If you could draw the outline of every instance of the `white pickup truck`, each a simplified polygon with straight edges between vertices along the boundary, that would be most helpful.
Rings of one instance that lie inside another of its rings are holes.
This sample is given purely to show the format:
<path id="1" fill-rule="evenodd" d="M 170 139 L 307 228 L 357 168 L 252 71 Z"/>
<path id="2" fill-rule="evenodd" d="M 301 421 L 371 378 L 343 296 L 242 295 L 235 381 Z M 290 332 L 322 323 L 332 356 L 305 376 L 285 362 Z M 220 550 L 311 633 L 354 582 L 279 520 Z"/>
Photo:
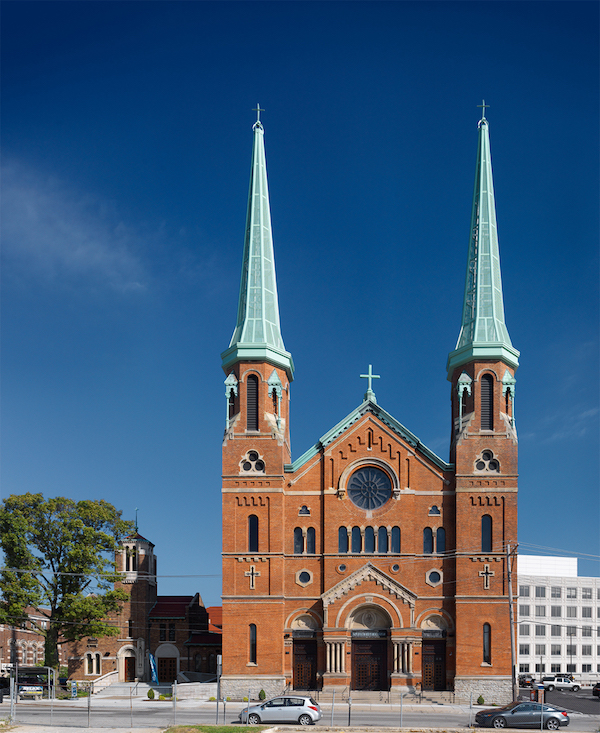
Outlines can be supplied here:
<path id="1" fill-rule="evenodd" d="M 569 677 L 559 676 L 552 677 L 545 677 L 542 679 L 542 683 L 545 689 L 549 691 L 554 689 L 561 690 L 571 690 L 576 692 L 580 689 L 580 685 Z"/>

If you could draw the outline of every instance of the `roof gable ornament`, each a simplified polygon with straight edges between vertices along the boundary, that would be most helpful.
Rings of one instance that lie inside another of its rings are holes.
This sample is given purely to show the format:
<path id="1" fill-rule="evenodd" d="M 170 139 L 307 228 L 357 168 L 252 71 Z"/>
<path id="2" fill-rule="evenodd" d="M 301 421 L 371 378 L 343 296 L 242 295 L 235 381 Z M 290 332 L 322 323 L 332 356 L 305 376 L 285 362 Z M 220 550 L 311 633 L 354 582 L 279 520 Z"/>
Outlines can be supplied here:
<path id="1" fill-rule="evenodd" d="M 364 396 L 364 401 L 370 401 L 376 404 L 377 402 L 375 394 L 372 388 L 372 379 L 379 379 L 381 375 L 376 375 L 372 373 L 372 366 L 373 365 L 369 364 L 368 374 L 361 374 L 359 378 L 364 378 L 368 380 L 368 387 L 367 391 Z"/>
<path id="2" fill-rule="evenodd" d="M 363 583 L 368 582 L 373 582 L 411 608 L 411 626 L 417 596 L 391 577 L 369 562 L 360 568 L 321 595 L 323 606 L 327 607 L 348 594 Z"/>

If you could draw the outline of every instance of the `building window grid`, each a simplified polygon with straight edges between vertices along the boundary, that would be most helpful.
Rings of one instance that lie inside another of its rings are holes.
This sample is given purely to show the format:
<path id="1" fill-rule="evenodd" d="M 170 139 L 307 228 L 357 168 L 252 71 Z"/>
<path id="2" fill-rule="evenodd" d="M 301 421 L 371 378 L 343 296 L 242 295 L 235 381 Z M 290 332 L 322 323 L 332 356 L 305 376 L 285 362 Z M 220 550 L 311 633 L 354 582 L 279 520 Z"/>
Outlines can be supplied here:
<path id="1" fill-rule="evenodd" d="M 545 617 L 546 615 L 546 607 L 544 606 L 536 606 L 535 609 L 535 616 L 538 617 Z"/>
<path id="2" fill-rule="evenodd" d="M 582 588 L 582 599 L 585 600 L 591 600 L 592 598 L 592 588 Z"/>
<path id="3" fill-rule="evenodd" d="M 554 599 L 560 599 L 562 596 L 562 588 L 559 586 L 552 586 L 551 589 L 551 598 Z"/>
<path id="4" fill-rule="evenodd" d="M 522 597 L 530 597 L 530 587 L 527 585 L 520 585 L 519 588 L 519 596 Z"/>
<path id="5" fill-rule="evenodd" d="M 562 615 L 562 610 L 561 606 L 551 606 L 551 617 L 556 618 L 560 618 Z"/>
<path id="6" fill-rule="evenodd" d="M 546 596 L 546 590 L 545 586 L 536 586 L 535 589 L 535 597 L 538 598 L 545 598 Z"/>

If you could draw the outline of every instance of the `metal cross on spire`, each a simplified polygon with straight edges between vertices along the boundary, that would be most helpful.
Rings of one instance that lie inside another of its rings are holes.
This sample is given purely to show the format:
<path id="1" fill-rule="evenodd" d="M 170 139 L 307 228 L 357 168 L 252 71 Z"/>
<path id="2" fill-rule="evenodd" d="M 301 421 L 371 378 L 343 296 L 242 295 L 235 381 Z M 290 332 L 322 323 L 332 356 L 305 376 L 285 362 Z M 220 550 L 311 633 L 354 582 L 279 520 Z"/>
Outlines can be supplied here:
<path id="1" fill-rule="evenodd" d="M 260 107 L 259 103 L 257 103 L 257 108 L 255 108 L 252 110 L 257 112 L 257 122 L 260 122 L 260 112 L 265 110 L 261 108 Z"/>
<path id="2" fill-rule="evenodd" d="M 482 108 L 482 120 L 485 119 L 485 109 L 490 107 L 490 105 L 486 105 L 485 100 L 482 100 L 482 105 L 477 105 L 477 106 Z"/>
<path id="3" fill-rule="evenodd" d="M 376 375 L 372 373 L 372 365 L 369 365 L 368 374 L 361 374 L 359 378 L 366 378 L 368 381 L 368 387 L 367 391 L 364 396 L 364 400 L 369 400 L 376 403 L 376 399 L 374 391 L 372 389 L 372 380 L 380 378 L 380 375 Z"/>

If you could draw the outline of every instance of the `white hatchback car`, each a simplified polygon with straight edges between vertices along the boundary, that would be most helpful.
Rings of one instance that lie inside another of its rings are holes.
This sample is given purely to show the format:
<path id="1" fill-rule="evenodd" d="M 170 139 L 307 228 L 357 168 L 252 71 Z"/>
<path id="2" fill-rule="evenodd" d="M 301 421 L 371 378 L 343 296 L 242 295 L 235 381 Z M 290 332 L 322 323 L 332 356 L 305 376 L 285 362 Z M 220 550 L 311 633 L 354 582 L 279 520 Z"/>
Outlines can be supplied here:
<path id="1" fill-rule="evenodd" d="M 322 715 L 319 705 L 312 697 L 297 695 L 287 695 L 274 698 L 263 703 L 245 708 L 239 713 L 239 719 L 241 723 L 255 724 L 276 722 L 283 723 L 297 723 L 301 725 L 311 725 L 320 719 Z"/>

